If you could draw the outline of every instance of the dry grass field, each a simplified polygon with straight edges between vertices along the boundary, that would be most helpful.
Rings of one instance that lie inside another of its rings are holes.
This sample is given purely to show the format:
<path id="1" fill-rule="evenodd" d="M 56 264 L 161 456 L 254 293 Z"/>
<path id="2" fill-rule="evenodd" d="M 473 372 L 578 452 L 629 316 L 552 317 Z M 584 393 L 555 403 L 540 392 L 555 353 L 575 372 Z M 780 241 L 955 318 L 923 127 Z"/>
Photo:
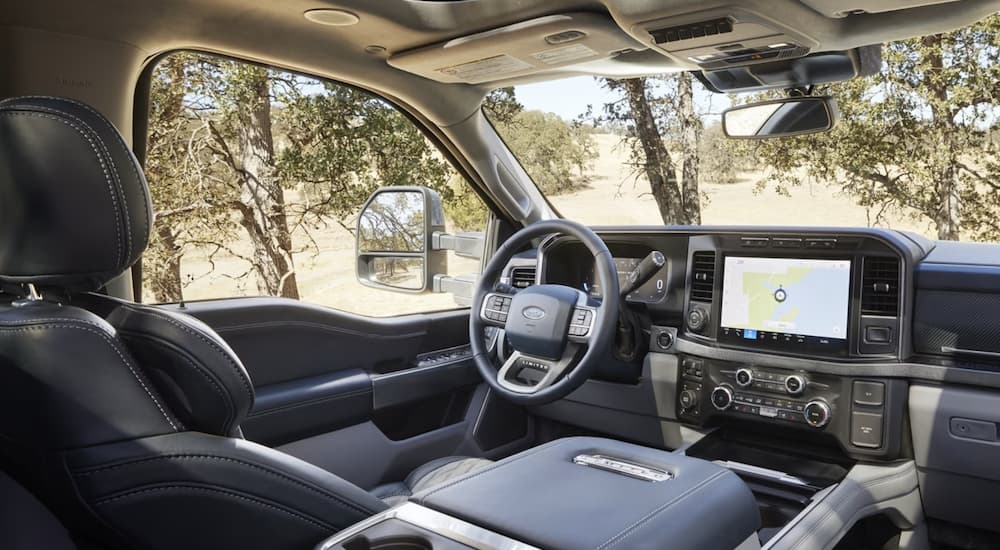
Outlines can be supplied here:
<path id="1" fill-rule="evenodd" d="M 755 184 L 762 177 L 761 173 L 742 173 L 737 184 L 702 183 L 704 224 L 725 225 L 869 226 L 868 213 L 836 188 L 819 182 L 791 189 L 788 197 L 769 190 L 757 193 Z M 456 308 L 452 296 L 444 294 L 413 295 L 384 291 L 363 286 L 355 279 L 354 240 L 349 232 L 334 223 L 313 233 L 320 250 L 299 254 L 295 259 L 298 283 L 303 300 L 365 315 L 385 316 Z M 552 202 L 563 216 L 592 225 L 657 225 L 662 223 L 645 179 L 636 180 L 626 162 L 628 153 L 614 135 L 595 135 L 601 157 L 594 163 L 588 186 L 577 192 L 553 197 Z M 246 265 L 236 258 L 216 256 L 214 271 L 204 255 L 190 254 L 184 257 L 182 268 L 185 278 L 190 280 L 184 291 L 187 300 L 256 295 L 256 287 L 251 279 L 235 280 L 231 277 L 246 271 Z M 898 215 L 888 217 L 887 227 L 929 234 L 927 224 Z M 449 272 L 454 276 L 478 271 L 477 262 L 452 256 L 449 260 Z"/>

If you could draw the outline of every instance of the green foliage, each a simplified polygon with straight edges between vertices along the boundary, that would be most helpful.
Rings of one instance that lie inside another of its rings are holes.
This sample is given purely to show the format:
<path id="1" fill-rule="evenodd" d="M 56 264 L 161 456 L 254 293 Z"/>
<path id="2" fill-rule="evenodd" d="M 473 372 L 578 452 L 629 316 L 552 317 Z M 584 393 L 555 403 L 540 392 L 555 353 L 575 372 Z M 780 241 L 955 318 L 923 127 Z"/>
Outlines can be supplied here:
<path id="1" fill-rule="evenodd" d="M 883 46 L 884 68 L 878 75 L 830 86 L 828 92 L 838 100 L 843 119 L 831 133 L 746 144 L 768 169 L 764 184 L 781 188 L 813 178 L 837 182 L 862 205 L 876 212 L 875 224 L 880 213 L 895 208 L 923 217 L 935 226 L 940 239 L 1000 240 L 1000 171 L 996 134 L 1000 120 L 1000 17 L 994 15 L 972 26 L 949 33 L 902 41 Z"/>
<path id="2" fill-rule="evenodd" d="M 702 183 L 725 184 L 737 183 L 739 171 L 750 169 L 752 162 L 747 156 L 745 148 L 740 147 L 737 141 L 726 138 L 720 124 L 713 124 L 704 128 L 701 134 L 698 146 L 699 152 L 699 177 Z"/>
<path id="3" fill-rule="evenodd" d="M 544 194 L 552 195 L 571 191 L 586 185 L 585 172 L 597 156 L 596 143 L 584 126 L 568 123 L 553 113 L 532 110 L 519 112 L 505 120 L 492 120 L 500 135 Z"/>
<path id="4" fill-rule="evenodd" d="M 151 245 L 145 256 L 148 286 L 158 302 L 182 299 L 181 259 L 196 249 L 207 254 L 211 265 L 219 252 L 243 260 L 248 268 L 235 278 L 255 284 L 261 293 L 297 297 L 293 254 L 317 248 L 310 232 L 335 224 L 349 229 L 361 205 L 377 187 L 389 185 L 425 185 L 440 192 L 447 211 L 462 229 L 483 229 L 486 217 L 485 207 L 420 131 L 388 103 L 356 89 L 249 64 L 200 54 L 182 53 L 166 57 L 153 71 L 149 120 L 149 139 L 146 164 L 157 220 Z"/>

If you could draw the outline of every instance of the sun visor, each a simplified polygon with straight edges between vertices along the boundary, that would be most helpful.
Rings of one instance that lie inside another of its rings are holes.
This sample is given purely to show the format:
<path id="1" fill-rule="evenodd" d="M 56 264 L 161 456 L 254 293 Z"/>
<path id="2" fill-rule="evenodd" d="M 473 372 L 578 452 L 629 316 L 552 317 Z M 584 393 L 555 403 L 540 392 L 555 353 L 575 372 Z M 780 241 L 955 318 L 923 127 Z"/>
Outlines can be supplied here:
<path id="1" fill-rule="evenodd" d="M 405 51 L 391 56 L 387 61 L 391 66 L 438 82 L 476 84 L 500 81 L 540 74 L 575 65 L 613 58 L 623 53 L 644 49 L 608 16 L 590 13 L 576 13 L 546 16 L 416 49 Z"/>
<path id="2" fill-rule="evenodd" d="M 702 80 L 717 92 L 743 92 L 782 88 L 794 88 L 849 80 L 877 73 L 882 68 L 881 45 L 873 45 L 846 51 L 819 53 L 800 58 L 726 69 L 702 72 Z"/>

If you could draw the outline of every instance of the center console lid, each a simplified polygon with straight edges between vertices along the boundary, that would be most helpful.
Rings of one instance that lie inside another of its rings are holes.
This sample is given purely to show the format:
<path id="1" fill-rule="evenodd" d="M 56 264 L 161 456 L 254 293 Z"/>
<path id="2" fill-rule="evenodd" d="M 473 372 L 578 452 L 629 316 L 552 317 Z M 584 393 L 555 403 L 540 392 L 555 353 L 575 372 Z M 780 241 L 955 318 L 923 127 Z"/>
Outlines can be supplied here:
<path id="1" fill-rule="evenodd" d="M 628 548 L 641 549 L 663 548 L 667 542 L 671 549 L 731 550 L 755 533 L 761 522 L 752 492 L 734 473 L 711 462 L 607 439 L 576 437 L 558 440 L 511 457 L 452 482 L 415 495 L 411 501 L 536 547 L 557 550 Z"/>

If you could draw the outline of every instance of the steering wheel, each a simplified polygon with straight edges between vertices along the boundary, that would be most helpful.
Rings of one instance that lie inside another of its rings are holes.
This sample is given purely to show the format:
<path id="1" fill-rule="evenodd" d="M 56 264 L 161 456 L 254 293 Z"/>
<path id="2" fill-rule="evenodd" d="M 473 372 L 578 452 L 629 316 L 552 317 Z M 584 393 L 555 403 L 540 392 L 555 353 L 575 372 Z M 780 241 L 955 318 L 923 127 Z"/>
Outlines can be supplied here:
<path id="1" fill-rule="evenodd" d="M 530 405 L 549 403 L 565 397 L 587 380 L 613 340 L 619 309 L 619 284 L 613 257 L 602 239 L 586 226 L 567 220 L 547 220 L 529 225 L 509 238 L 497 251 L 484 270 L 476 286 L 470 319 L 470 339 L 474 362 L 486 383 L 499 395 L 515 403 Z M 602 298 L 599 302 L 577 288 L 553 284 L 534 285 L 519 291 L 497 283 L 504 268 L 514 255 L 533 239 L 551 234 L 563 234 L 577 238 L 593 255 L 596 274 L 601 282 Z M 486 326 L 503 328 L 513 352 L 497 370 L 485 345 L 484 334 Z"/>

